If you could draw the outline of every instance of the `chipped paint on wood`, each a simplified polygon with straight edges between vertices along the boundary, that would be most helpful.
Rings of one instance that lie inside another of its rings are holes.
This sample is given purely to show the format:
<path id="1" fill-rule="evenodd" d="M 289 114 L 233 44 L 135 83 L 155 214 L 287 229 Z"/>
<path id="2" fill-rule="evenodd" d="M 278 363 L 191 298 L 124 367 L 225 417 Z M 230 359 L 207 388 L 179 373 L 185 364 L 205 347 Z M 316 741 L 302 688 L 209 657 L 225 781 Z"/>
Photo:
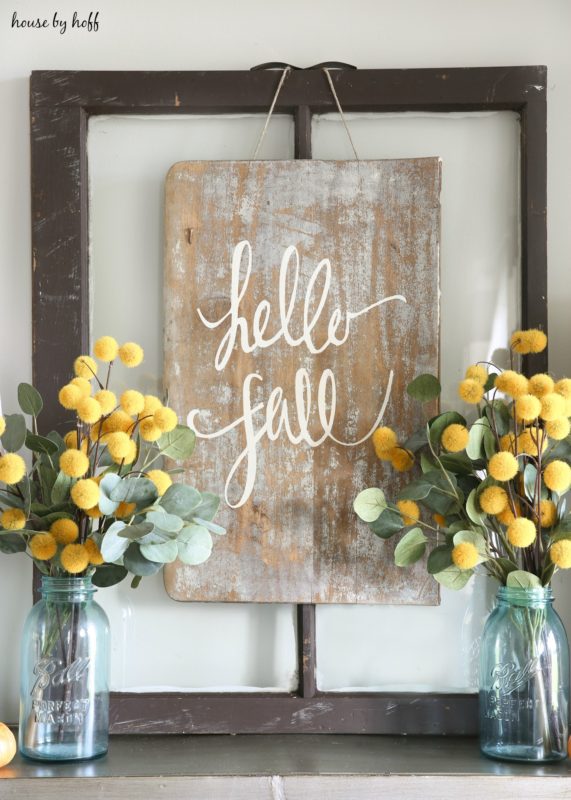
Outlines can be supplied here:
<path id="1" fill-rule="evenodd" d="M 392 496 L 403 482 L 374 457 L 369 439 L 356 446 L 340 446 L 368 436 L 386 397 L 389 401 L 382 421 L 406 435 L 426 420 L 426 411 L 406 395 L 406 384 L 420 372 L 438 372 L 439 304 L 438 258 L 440 169 L 438 158 L 396 161 L 346 162 L 187 162 L 174 165 L 167 177 L 165 227 L 165 381 L 171 404 L 183 418 L 195 408 L 194 424 L 201 433 L 212 433 L 238 420 L 245 413 L 244 388 L 253 374 L 251 402 L 262 406 L 252 419 L 257 433 L 263 426 L 271 391 L 283 390 L 277 413 L 287 414 L 292 433 L 271 437 L 271 426 L 240 463 L 247 438 L 241 423 L 222 436 L 198 443 L 187 478 L 224 496 L 226 480 L 234 463 L 240 464 L 227 489 L 227 500 L 238 507 L 221 512 L 229 535 L 217 541 L 211 559 L 199 568 L 175 564 L 166 570 L 166 589 L 177 600 L 434 604 L 439 593 L 421 565 L 405 572 L 393 565 L 393 543 L 376 539 L 351 511 L 354 497 L 365 486 L 382 485 Z M 242 259 L 239 312 L 243 319 L 225 365 L 213 366 L 230 321 L 208 328 L 204 321 L 221 321 L 230 309 L 231 260 L 235 246 L 244 239 L 252 244 L 252 270 L 247 283 Z M 298 294 L 292 290 L 294 269 L 281 274 L 287 298 L 296 297 L 289 325 L 289 343 L 278 309 L 280 262 L 288 246 L 298 248 L 300 263 Z M 337 402 L 331 433 L 325 438 L 323 419 L 332 403 L 331 383 L 319 414 L 316 397 L 320 379 L 329 369 L 335 382 Z M 307 401 L 308 440 L 294 443 L 303 427 L 304 408 L 296 402 L 295 381 L 305 369 L 313 399 Z M 354 313 L 346 343 L 320 348 L 328 339 L 336 309 L 341 314 L 340 339 L 348 315 Z M 267 313 L 265 340 L 277 336 L 272 346 L 248 348 L 255 317 L 263 330 Z M 257 463 L 251 494 L 242 493 L 247 482 L 246 465 L 255 456 Z M 317 355 L 306 342 L 296 347 L 314 314 L 316 322 L 311 335 Z M 407 303 L 392 301 L 357 316 L 359 312 L 383 299 L 404 294 Z M 325 258 L 332 266 L 329 292 L 324 291 L 326 269 L 315 270 Z"/>

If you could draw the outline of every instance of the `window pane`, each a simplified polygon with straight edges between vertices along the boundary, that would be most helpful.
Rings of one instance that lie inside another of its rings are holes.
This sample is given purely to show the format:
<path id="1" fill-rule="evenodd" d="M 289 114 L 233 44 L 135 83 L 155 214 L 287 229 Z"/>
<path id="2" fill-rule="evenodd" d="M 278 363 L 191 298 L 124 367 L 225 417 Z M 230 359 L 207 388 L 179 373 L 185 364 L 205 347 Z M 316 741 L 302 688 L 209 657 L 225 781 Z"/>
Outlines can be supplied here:
<path id="1" fill-rule="evenodd" d="M 118 369 L 114 384 L 119 392 L 128 386 L 161 394 L 163 310 L 162 297 L 163 187 L 167 170 L 175 161 L 213 159 L 250 159 L 264 122 L 264 115 L 201 117 L 178 116 L 140 117 L 91 117 L 88 140 L 90 204 L 91 338 L 107 334 L 141 343 L 146 350 L 144 366 L 134 372 Z M 166 596 L 161 574 L 144 580 L 137 590 L 130 589 L 128 581 L 97 594 L 110 617 L 113 642 L 112 687 L 121 690 L 155 687 L 197 689 L 261 687 L 288 690 L 296 686 L 295 614 L 292 606 L 175 603 Z M 293 123 L 290 117 L 278 116 L 271 121 L 259 158 L 293 158 Z"/>
<path id="2" fill-rule="evenodd" d="M 520 235 L 519 230 L 519 119 L 513 112 L 484 113 L 348 115 L 348 122 L 360 159 L 435 156 L 442 157 L 441 314 L 441 346 L 442 410 L 457 406 L 456 385 L 467 365 L 477 360 L 491 359 L 496 348 L 504 347 L 509 333 L 516 327 L 519 316 Z M 443 588 L 441 607 L 371 606 L 319 606 L 317 610 L 318 685 L 321 690 L 335 690 L 349 687 L 427 691 L 472 691 L 477 685 L 476 661 L 481 627 L 491 601 L 483 578 L 458 594 Z M 353 157 L 347 133 L 336 114 L 313 118 L 313 158 L 340 159 Z"/>

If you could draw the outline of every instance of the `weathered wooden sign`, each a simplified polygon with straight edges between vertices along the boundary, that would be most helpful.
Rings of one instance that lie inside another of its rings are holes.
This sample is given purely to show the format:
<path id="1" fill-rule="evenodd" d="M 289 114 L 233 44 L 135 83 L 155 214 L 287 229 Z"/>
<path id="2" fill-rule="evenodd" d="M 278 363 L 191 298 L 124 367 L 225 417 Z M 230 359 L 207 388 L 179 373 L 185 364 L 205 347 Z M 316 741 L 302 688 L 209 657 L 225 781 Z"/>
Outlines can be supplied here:
<path id="1" fill-rule="evenodd" d="M 218 540 L 210 560 L 197 568 L 174 563 L 165 570 L 167 591 L 176 600 L 344 603 L 437 603 L 439 593 L 422 566 L 403 572 L 392 563 L 393 543 L 376 539 L 352 512 L 352 500 L 363 487 L 379 484 L 393 497 L 400 482 L 389 466 L 376 460 L 369 438 L 379 424 L 388 424 L 405 433 L 418 429 L 426 412 L 406 395 L 406 384 L 421 372 L 439 372 L 439 220 L 440 164 L 436 158 L 389 161 L 182 162 L 171 167 L 166 182 L 165 239 L 165 379 L 170 403 L 199 436 L 189 477 L 198 487 L 207 486 L 222 495 L 227 536 Z"/>

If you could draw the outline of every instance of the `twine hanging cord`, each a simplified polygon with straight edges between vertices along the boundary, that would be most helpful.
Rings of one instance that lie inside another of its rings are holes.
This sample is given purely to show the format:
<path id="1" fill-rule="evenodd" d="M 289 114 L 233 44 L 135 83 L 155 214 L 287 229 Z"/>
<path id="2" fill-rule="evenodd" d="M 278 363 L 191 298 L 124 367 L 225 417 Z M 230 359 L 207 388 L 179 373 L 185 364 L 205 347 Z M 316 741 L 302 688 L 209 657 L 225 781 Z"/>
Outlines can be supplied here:
<path id="1" fill-rule="evenodd" d="M 289 65 L 283 71 L 266 118 L 264 125 L 255 148 L 252 160 L 256 160 L 267 131 L 273 112 L 283 86 L 292 69 Z M 322 70 L 326 77 L 343 124 L 346 131 L 356 160 L 360 160 L 348 126 L 346 118 L 337 94 L 328 68 L 323 67 Z"/>

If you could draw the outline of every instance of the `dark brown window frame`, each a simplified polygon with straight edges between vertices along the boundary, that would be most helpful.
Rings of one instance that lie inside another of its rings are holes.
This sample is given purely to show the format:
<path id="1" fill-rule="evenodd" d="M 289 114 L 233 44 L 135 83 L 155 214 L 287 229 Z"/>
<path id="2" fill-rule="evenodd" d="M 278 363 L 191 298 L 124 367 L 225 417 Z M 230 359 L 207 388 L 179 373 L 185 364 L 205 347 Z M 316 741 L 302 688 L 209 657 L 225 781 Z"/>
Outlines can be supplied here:
<path id="1" fill-rule="evenodd" d="M 35 71 L 31 78 L 32 234 L 33 310 L 33 380 L 45 399 L 42 430 L 66 427 L 56 392 L 68 376 L 69 365 L 78 352 L 89 348 L 87 126 L 89 117 L 98 114 L 172 114 L 265 113 L 269 107 L 277 87 L 277 74 L 270 70 L 247 71 L 177 72 L 93 72 Z M 315 605 L 297 606 L 299 687 L 296 693 L 112 693 L 111 726 L 112 733 L 265 733 L 474 734 L 477 730 L 477 696 L 473 694 L 319 692 L 316 686 Z M 511 110 L 521 115 L 521 324 L 547 330 L 546 154 L 546 66 L 511 67 L 390 70 L 336 70 L 331 72 L 339 99 L 347 112 L 474 111 Z M 293 70 L 283 86 L 275 111 L 295 116 L 295 158 L 311 158 L 311 116 L 338 110 L 321 69 Z M 531 358 L 530 368 L 546 370 L 545 353 Z"/>

